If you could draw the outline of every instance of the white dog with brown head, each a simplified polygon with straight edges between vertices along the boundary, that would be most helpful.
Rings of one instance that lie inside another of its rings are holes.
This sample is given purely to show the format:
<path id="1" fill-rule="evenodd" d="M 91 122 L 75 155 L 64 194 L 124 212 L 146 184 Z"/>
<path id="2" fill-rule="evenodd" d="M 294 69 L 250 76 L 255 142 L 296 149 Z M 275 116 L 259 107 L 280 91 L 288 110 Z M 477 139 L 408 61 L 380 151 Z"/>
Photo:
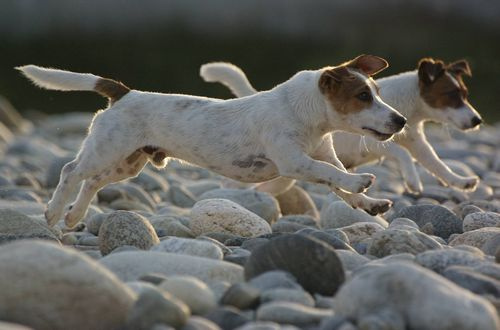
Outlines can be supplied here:
<path id="1" fill-rule="evenodd" d="M 46 217 L 51 226 L 61 218 L 71 191 L 84 181 L 76 200 L 65 216 L 66 225 L 72 227 L 84 216 L 91 200 L 97 191 L 105 185 L 137 175 L 148 161 L 159 167 L 165 166 L 167 158 L 177 158 L 208 169 L 233 179 L 246 182 L 263 182 L 280 176 L 324 184 L 336 190 L 359 194 L 369 188 L 375 177 L 371 174 L 354 174 L 346 172 L 331 146 L 326 151 L 322 143 L 325 136 L 336 130 L 343 130 L 370 135 L 379 140 L 386 140 L 402 130 L 407 120 L 379 98 L 376 85 L 370 76 L 387 67 L 387 61 L 375 56 L 363 55 L 341 65 L 313 71 L 301 71 L 285 82 L 270 90 L 239 99 L 223 100 L 187 95 L 154 93 L 131 90 L 121 83 L 89 74 L 82 74 L 28 65 L 18 68 L 37 85 L 44 88 L 62 90 L 93 90 L 109 98 L 111 106 L 95 115 L 86 137 L 75 159 L 63 167 L 59 183 L 48 205 Z M 371 213 L 386 211 L 390 205 L 389 200 L 375 200 L 364 207 Z"/>

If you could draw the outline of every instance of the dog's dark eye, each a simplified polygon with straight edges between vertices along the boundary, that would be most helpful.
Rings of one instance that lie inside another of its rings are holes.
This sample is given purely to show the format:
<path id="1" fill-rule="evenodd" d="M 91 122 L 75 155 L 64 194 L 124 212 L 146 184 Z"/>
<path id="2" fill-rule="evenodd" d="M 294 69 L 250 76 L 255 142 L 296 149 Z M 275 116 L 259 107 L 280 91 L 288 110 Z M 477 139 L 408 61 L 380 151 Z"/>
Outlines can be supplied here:
<path id="1" fill-rule="evenodd" d="M 363 92 L 357 95 L 355 97 L 364 102 L 367 102 L 372 101 L 372 97 L 370 93 L 367 92 Z"/>

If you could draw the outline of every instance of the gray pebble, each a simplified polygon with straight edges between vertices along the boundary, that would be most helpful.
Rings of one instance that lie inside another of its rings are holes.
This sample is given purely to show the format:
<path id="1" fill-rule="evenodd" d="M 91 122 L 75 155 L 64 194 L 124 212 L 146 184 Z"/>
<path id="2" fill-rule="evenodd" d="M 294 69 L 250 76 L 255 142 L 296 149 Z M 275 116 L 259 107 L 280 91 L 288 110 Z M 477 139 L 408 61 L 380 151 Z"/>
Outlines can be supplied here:
<path id="1" fill-rule="evenodd" d="M 245 283 L 236 283 L 231 286 L 224 294 L 220 300 L 220 304 L 233 306 L 241 310 L 253 308 L 259 304 L 260 290 L 249 284 Z"/>
<path id="2" fill-rule="evenodd" d="M 99 232 L 99 247 L 103 255 L 106 255 L 116 248 L 123 245 L 131 245 L 143 250 L 147 250 L 160 242 L 153 228 L 145 218 L 135 213 L 126 211 L 116 211 L 111 213 L 110 213 L 101 226 Z"/>
<path id="3" fill-rule="evenodd" d="M 153 288 L 147 288 L 139 296 L 137 300 L 127 316 L 126 329 L 135 330 L 148 330 L 155 324 L 160 323 L 164 323 L 175 328 L 180 328 L 185 324 L 190 314 L 189 308 L 181 301 L 167 293 Z"/>

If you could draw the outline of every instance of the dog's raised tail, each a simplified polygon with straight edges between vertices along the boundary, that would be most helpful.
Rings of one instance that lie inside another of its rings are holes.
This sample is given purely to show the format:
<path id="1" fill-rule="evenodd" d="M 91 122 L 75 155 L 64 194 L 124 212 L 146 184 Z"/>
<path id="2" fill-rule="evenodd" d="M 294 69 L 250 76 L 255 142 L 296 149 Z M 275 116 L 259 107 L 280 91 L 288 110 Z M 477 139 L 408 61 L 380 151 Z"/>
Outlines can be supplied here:
<path id="1" fill-rule="evenodd" d="M 257 93 L 256 89 L 251 85 L 243 71 L 233 64 L 224 62 L 213 62 L 211 63 L 203 64 L 200 68 L 200 76 L 207 82 L 218 82 L 223 84 L 231 90 L 233 94 L 239 97 L 248 96 Z"/>
<path id="2" fill-rule="evenodd" d="M 36 85 L 42 88 L 54 90 L 67 91 L 94 91 L 108 98 L 112 104 L 128 93 L 130 89 L 120 82 L 87 73 L 78 73 L 56 69 L 46 68 L 33 65 L 26 65 L 15 68 L 20 71 Z"/>

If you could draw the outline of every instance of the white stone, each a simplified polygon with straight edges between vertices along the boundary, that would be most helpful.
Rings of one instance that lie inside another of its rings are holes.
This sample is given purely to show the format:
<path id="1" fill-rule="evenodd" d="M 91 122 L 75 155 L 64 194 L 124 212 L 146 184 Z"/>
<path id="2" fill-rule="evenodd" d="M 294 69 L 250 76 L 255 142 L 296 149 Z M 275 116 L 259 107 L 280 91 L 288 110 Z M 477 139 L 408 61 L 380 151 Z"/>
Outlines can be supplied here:
<path id="1" fill-rule="evenodd" d="M 346 234 L 348 238 L 351 245 L 356 244 L 361 242 L 367 238 L 369 238 L 376 233 L 384 230 L 385 228 L 381 225 L 377 223 L 369 222 L 359 222 L 348 226 L 340 227 L 339 229 Z"/>
<path id="2" fill-rule="evenodd" d="M 500 214 L 493 212 L 477 212 L 475 213 L 471 213 L 465 216 L 463 223 L 463 228 L 464 232 L 479 229 L 485 227 L 500 227 Z"/>
<path id="3" fill-rule="evenodd" d="M 434 330 L 443 329 L 466 330 L 472 329 L 495 330 L 500 327 L 500 323 L 494 306 L 486 300 L 460 287 L 440 276 L 419 266 L 403 262 L 371 267 L 355 275 L 352 280 L 343 285 L 335 296 L 334 307 L 336 314 L 359 321 L 366 315 L 375 313 L 384 309 L 400 314 L 406 322 L 406 328 Z"/>
<path id="4" fill-rule="evenodd" d="M 216 307 L 217 303 L 215 296 L 211 289 L 203 282 L 196 278 L 191 276 L 171 276 L 158 285 L 159 288 L 168 292 L 182 301 L 187 305 L 188 305 L 192 313 L 198 315 L 204 315 Z"/>
<path id="5" fill-rule="evenodd" d="M 131 281 L 136 280 L 143 275 L 150 273 L 158 273 L 166 276 L 181 275 L 188 275 L 196 277 L 205 282 L 216 281 L 226 281 L 232 283 L 240 282 L 244 280 L 243 267 L 235 264 L 223 261 L 186 255 L 162 252 L 148 251 L 126 251 L 111 254 L 99 260 L 101 264 L 112 271 L 121 279 L 125 281 Z"/>
<path id="6" fill-rule="evenodd" d="M 214 259 L 222 260 L 223 256 L 223 253 L 220 247 L 212 243 L 207 241 L 194 239 L 174 237 L 169 237 L 163 240 L 158 244 L 152 247 L 151 251 L 166 252 L 196 256 Z"/>
<path id="7" fill-rule="evenodd" d="M 270 225 L 263 219 L 239 205 L 231 201 L 223 199 L 206 199 L 198 202 L 194 205 L 191 211 L 191 216 L 190 227 L 195 235 L 199 235 L 210 232 L 221 232 L 246 237 L 253 237 L 265 234 L 268 234 L 272 232 Z"/>
<path id="8" fill-rule="evenodd" d="M 60 247 L 52 243 L 40 241 L 24 240 L 0 246 L 0 320 L 21 323 L 42 330 L 59 330 L 114 329 L 119 328 L 124 324 L 128 310 L 132 305 L 136 296 L 133 292 L 112 273 L 85 255 L 69 248 Z"/>
<path id="9" fill-rule="evenodd" d="M 351 225 L 355 223 L 366 222 L 376 223 L 387 229 L 388 222 L 379 216 L 372 216 L 365 212 L 358 209 L 354 209 L 343 201 L 336 201 L 322 208 L 320 216 L 320 223 L 323 229 L 338 228 Z"/>

